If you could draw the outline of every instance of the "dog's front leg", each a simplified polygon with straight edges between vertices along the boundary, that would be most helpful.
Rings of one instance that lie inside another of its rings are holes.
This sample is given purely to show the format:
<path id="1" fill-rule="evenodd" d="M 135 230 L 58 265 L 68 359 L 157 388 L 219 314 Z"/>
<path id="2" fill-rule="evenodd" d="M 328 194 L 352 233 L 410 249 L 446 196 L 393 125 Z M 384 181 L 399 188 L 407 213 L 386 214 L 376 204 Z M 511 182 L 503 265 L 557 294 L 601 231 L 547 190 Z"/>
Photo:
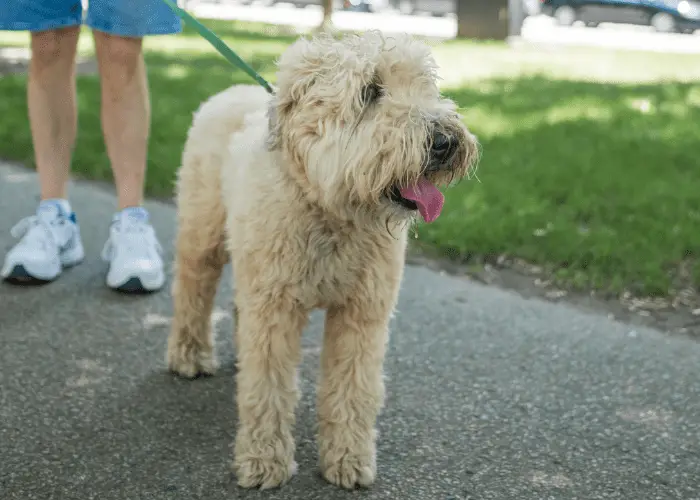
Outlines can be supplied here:
<path id="1" fill-rule="evenodd" d="M 308 312 L 292 302 L 283 299 L 251 300 L 243 296 L 237 303 L 238 316 L 236 333 L 238 366 L 237 381 L 237 403 L 239 415 L 239 423 L 234 450 L 234 469 L 240 486 L 268 488 L 280 486 L 290 479 L 296 468 L 294 457 L 295 445 L 292 433 L 295 419 L 295 410 L 298 399 L 297 369 L 301 355 L 300 343 L 302 331 L 308 318 Z"/>
<path id="2" fill-rule="evenodd" d="M 388 334 L 389 313 L 385 315 L 372 306 L 363 307 L 358 304 L 349 304 L 339 308 L 330 309 L 327 314 L 322 359 L 322 378 L 318 396 L 320 465 L 323 476 L 331 483 L 349 489 L 359 486 L 369 486 L 374 482 L 376 471 L 376 435 L 375 424 L 384 400 L 383 364 Z"/>

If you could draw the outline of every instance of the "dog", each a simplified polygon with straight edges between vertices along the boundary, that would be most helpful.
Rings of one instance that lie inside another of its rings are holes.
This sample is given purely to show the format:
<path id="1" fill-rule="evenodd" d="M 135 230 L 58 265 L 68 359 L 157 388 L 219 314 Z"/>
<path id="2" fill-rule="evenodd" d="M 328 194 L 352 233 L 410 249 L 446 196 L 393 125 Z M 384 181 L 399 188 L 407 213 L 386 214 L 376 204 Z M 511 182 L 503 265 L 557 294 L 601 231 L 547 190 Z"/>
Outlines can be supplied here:
<path id="1" fill-rule="evenodd" d="M 275 95 L 253 85 L 235 85 L 207 99 L 194 114 L 176 180 L 177 230 L 172 289 L 174 316 L 167 349 L 168 369 L 186 378 L 213 374 L 217 367 L 210 316 L 222 269 L 229 261 L 233 270 L 238 425 L 233 450 L 233 470 L 241 487 L 282 487 L 296 471 L 293 429 L 299 395 L 297 369 L 301 359 L 300 339 L 310 311 L 320 308 L 326 311 L 317 399 L 319 464 L 322 475 L 330 483 L 346 489 L 372 485 L 376 475 L 376 422 L 384 401 L 383 366 L 390 322 L 400 292 L 409 228 L 419 215 L 426 223 L 436 220 L 444 203 L 439 187 L 469 176 L 478 163 L 479 143 L 462 121 L 454 102 L 442 96 L 437 85 L 437 66 L 428 46 L 407 36 L 387 37 L 376 31 L 336 38 L 326 34 L 295 40 L 279 58 Z"/>

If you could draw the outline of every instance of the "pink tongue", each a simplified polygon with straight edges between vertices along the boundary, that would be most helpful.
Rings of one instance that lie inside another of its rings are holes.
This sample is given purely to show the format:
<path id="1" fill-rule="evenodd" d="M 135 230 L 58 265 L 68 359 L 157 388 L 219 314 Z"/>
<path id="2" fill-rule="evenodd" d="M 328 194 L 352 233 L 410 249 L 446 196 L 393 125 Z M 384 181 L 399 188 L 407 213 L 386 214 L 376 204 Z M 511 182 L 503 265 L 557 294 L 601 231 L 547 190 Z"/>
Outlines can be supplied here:
<path id="1" fill-rule="evenodd" d="M 437 219 L 441 212 L 444 201 L 444 195 L 426 178 L 422 176 L 416 185 L 400 189 L 401 196 L 416 203 L 420 213 L 424 220 L 429 223 Z"/>

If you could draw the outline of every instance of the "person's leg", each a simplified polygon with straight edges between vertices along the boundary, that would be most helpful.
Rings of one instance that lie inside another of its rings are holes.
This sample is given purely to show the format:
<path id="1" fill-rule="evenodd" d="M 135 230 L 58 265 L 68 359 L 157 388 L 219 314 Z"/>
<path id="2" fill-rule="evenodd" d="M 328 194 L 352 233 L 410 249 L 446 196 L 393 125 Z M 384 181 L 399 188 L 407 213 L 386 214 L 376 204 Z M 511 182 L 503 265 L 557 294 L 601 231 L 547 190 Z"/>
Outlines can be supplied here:
<path id="1" fill-rule="evenodd" d="M 119 209 L 140 206 L 142 203 L 150 121 L 150 108 L 148 84 L 142 50 L 142 38 L 125 37 L 94 30 L 95 45 L 100 76 L 102 94 L 101 107 L 101 119 L 107 153 L 110 161 L 117 190 Z"/>
<path id="2" fill-rule="evenodd" d="M 63 267 L 76 264 L 83 259 L 84 253 L 76 220 L 67 198 L 66 188 L 68 180 L 72 153 L 76 137 L 77 117 L 75 98 L 75 58 L 83 7 L 71 0 L 4 0 L 0 6 L 0 30 L 30 30 L 31 58 L 29 68 L 27 89 L 28 109 L 36 166 L 39 176 L 41 202 L 35 216 L 27 218 L 14 228 L 13 234 L 22 239 L 7 255 L 0 273 L 3 278 L 16 282 L 39 281 L 51 281 L 59 275 Z"/>
<path id="3" fill-rule="evenodd" d="M 76 137 L 77 121 L 75 72 L 75 58 L 80 26 L 68 27 L 31 33 L 31 56 L 28 79 L 28 108 L 36 165 L 39 174 L 41 199 L 66 199 L 66 188 L 68 180 L 72 153 Z"/>
<path id="4" fill-rule="evenodd" d="M 105 143 L 114 176 L 119 205 L 110 230 L 110 236 L 102 255 L 110 264 L 106 283 L 112 288 L 124 291 L 153 291 L 161 288 L 165 280 L 164 266 L 160 256 L 160 248 L 153 228 L 149 225 L 147 212 L 142 206 L 150 124 L 150 108 L 148 84 L 142 49 L 143 36 L 174 33 L 181 30 L 179 18 L 160 0 L 90 0 L 85 24 L 93 29 L 102 91 L 101 116 Z"/>

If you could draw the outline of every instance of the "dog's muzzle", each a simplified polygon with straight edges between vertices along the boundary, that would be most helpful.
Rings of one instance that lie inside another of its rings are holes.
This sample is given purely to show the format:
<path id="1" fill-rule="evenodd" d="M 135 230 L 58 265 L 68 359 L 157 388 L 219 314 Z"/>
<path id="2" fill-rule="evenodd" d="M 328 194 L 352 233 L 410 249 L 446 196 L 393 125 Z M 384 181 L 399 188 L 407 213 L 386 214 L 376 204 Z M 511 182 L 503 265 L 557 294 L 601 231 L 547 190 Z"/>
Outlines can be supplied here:
<path id="1" fill-rule="evenodd" d="M 435 123 L 432 134 L 426 142 L 423 168 L 420 177 L 408 186 L 396 184 L 390 187 L 387 194 L 391 201 L 410 211 L 418 210 L 426 222 L 431 222 L 438 218 L 443 206 L 444 197 L 437 187 L 438 184 L 448 184 L 460 170 L 463 163 L 462 155 L 466 154 L 463 135 L 458 127 L 451 124 Z"/>

